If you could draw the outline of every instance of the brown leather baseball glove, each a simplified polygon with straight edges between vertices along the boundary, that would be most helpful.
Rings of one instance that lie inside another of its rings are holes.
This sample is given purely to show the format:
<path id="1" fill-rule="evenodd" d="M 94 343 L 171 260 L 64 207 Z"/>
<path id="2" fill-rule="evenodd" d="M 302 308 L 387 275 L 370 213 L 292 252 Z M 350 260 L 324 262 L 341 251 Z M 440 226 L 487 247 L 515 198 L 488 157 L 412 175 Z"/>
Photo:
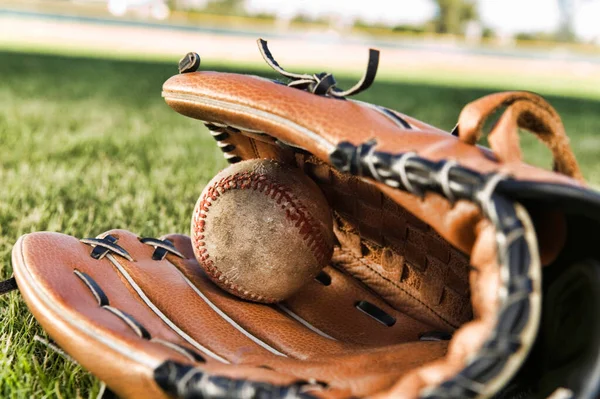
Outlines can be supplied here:
<path id="1" fill-rule="evenodd" d="M 178 235 L 144 239 L 120 229 L 82 240 L 56 233 L 36 233 L 21 237 L 13 250 L 14 277 L 29 308 L 54 340 L 72 357 L 105 382 L 118 395 L 125 398 L 364 398 L 525 398 L 529 397 L 594 398 L 600 394 L 600 245 L 595 243 L 600 221 L 600 196 L 586 187 L 556 111 L 538 95 L 522 92 L 499 93 L 467 104 L 451 134 L 392 110 L 347 98 L 372 84 L 379 54 L 372 49 L 366 75 L 353 89 L 340 90 L 331 74 L 304 75 L 286 72 L 275 62 L 263 40 L 258 42 L 266 61 L 288 79 L 287 84 L 253 76 L 198 71 L 199 59 L 195 53 L 183 58 L 179 73 L 164 84 L 163 97 L 176 112 L 203 121 L 230 163 L 253 158 L 271 158 L 300 169 L 320 186 L 333 212 L 336 243 L 331 264 L 290 299 L 270 306 L 236 298 L 214 285 L 197 263 L 189 236 Z M 548 145 L 554 156 L 554 172 L 524 164 L 521 158 L 517 128 L 527 129 Z M 476 145 L 487 117 L 502 107 L 506 107 L 489 136 L 491 150 Z"/>

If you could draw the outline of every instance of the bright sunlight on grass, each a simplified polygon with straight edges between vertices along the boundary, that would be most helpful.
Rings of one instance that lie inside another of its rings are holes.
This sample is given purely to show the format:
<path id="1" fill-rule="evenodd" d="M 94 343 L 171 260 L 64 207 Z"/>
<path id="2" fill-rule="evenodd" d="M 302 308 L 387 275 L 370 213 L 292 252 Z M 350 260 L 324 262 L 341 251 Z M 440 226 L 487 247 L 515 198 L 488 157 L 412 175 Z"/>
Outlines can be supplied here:
<path id="1" fill-rule="evenodd" d="M 175 113 L 163 101 L 160 95 L 162 83 L 177 70 L 176 62 L 126 61 L 5 52 L 0 55 L 0 161 L 0 230 L 1 277 L 5 278 L 11 275 L 10 250 L 20 234 L 41 230 L 59 231 L 79 237 L 93 236 L 112 228 L 126 228 L 141 235 L 156 236 L 171 232 L 187 233 L 194 204 L 205 183 L 225 164 L 219 151 L 200 123 Z M 16 293 L 0 298 L 0 397 L 94 397 L 99 388 L 98 382 L 79 368 L 34 340 L 35 335 L 45 336 Z M 474 89 L 461 84 L 436 84 L 420 79 L 411 83 L 406 77 L 402 80 L 383 79 L 358 98 L 387 106 L 448 130 L 452 129 L 463 104 L 503 87 L 502 82 L 490 83 L 487 89 Z M 548 96 L 549 100 L 561 114 L 586 177 L 597 187 L 600 183 L 600 101 L 570 97 Z M 550 165 L 549 154 L 532 138 L 523 136 L 524 147 L 529 161 L 542 165 Z M 265 70 L 227 68 L 231 71 L 266 75 Z M 353 82 L 343 80 L 344 87 Z"/>

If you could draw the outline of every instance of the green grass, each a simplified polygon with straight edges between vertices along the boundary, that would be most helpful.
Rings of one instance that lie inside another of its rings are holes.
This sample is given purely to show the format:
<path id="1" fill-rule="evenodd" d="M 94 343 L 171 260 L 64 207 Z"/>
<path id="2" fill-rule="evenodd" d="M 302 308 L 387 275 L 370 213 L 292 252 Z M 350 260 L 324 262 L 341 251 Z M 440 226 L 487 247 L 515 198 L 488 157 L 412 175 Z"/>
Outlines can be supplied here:
<path id="1" fill-rule="evenodd" d="M 469 65 L 467 56 L 465 70 L 459 70 L 435 63 L 412 66 L 408 65 L 400 69 L 387 65 L 385 61 L 380 62 L 377 82 L 410 82 L 429 86 L 433 85 L 452 89 L 457 87 L 490 90 L 526 90 L 543 93 L 548 95 L 600 100 L 600 77 L 597 73 L 589 75 L 581 75 L 574 66 L 574 72 L 564 76 L 557 73 L 541 75 L 535 70 L 525 68 L 522 73 L 516 74 L 509 70 L 504 70 L 490 66 L 480 67 Z M 98 59 L 124 60 L 153 63 L 170 63 L 174 66 L 179 57 L 167 54 L 146 53 L 141 50 L 133 51 L 121 51 L 96 45 L 85 47 L 71 43 L 56 43 L 52 45 L 23 42 L 17 39 L 0 37 L 0 51 L 53 55 L 60 54 L 65 56 Z M 290 71 L 300 71 L 311 73 L 327 70 L 335 73 L 336 78 L 351 77 L 355 82 L 365 65 L 339 65 L 332 71 L 325 61 L 317 65 L 309 65 L 299 57 L 294 59 L 281 60 Z M 202 61 L 205 68 L 219 70 L 225 69 L 269 71 L 258 52 L 252 60 L 246 60 L 243 66 L 223 59 L 216 63 L 210 59 Z M 386 52 L 384 48 L 381 54 L 384 58 Z M 277 46 L 272 51 L 277 55 Z M 552 64 L 548 67 L 552 71 Z"/>
<path id="2" fill-rule="evenodd" d="M 225 163 L 220 152 L 198 122 L 179 115 L 166 106 L 160 96 L 162 82 L 176 72 L 176 62 L 126 61 L 6 52 L 0 52 L 0 179 L 2 186 L 0 193 L 0 275 L 5 278 L 11 275 L 10 249 L 20 235 L 39 230 L 59 231 L 76 236 L 93 236 L 112 228 L 127 228 L 141 235 L 157 236 L 169 232 L 187 232 L 194 203 L 204 185 Z M 0 298 L 0 397 L 94 397 L 99 388 L 98 382 L 86 373 L 34 340 L 35 335 L 45 336 L 16 293 Z M 491 83 L 482 90 L 461 84 L 413 82 L 396 78 L 379 80 L 361 99 L 382 104 L 446 129 L 452 128 L 463 105 L 502 86 Z M 600 104 L 599 100 L 553 96 L 547 97 L 563 117 L 586 177 L 595 185 L 600 184 Z M 549 164 L 548 154 L 531 138 L 523 139 L 529 160 L 539 164 Z M 263 74 L 265 69 L 236 71 Z M 342 79 L 343 86 L 353 83 Z M 220 69 L 237 70 L 231 66 Z"/>

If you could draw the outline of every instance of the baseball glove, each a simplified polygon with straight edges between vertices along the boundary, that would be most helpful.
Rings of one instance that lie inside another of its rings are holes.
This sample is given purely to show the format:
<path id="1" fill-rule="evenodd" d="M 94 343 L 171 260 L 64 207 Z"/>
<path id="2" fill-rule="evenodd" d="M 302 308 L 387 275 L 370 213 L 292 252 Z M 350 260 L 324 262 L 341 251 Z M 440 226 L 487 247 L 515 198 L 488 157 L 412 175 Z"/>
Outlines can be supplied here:
<path id="1" fill-rule="evenodd" d="M 336 242 L 331 262 L 316 278 L 283 303 L 263 304 L 242 300 L 215 286 L 198 265 L 190 238 L 179 234 L 145 239 L 123 230 L 108 231 L 95 238 L 79 239 L 56 233 L 34 233 L 21 237 L 12 251 L 16 282 L 32 313 L 60 347 L 103 381 L 120 397 L 167 398 L 471 398 L 525 398 L 529 397 L 596 398 L 600 392 L 600 246 L 595 242 L 600 220 L 600 196 L 586 187 L 558 115 L 540 96 L 525 92 L 498 93 L 466 105 L 452 134 L 392 110 L 347 98 L 369 87 L 377 71 L 378 52 L 371 49 L 367 71 L 357 86 L 342 91 L 331 74 L 294 74 L 281 69 L 262 40 L 258 45 L 266 61 L 287 79 L 287 83 L 246 75 L 199 71 L 199 55 L 190 53 L 180 62 L 180 73 L 164 83 L 163 98 L 178 113 L 203 121 L 230 163 L 256 158 L 272 159 L 296 167 L 319 185 L 333 213 Z M 529 130 L 552 150 L 555 171 L 545 171 L 522 162 L 517 128 Z M 476 145 L 487 117 L 506 107 L 489 135 L 490 150 Z M 5 283 L 4 290 L 16 287 L 13 280 Z"/>

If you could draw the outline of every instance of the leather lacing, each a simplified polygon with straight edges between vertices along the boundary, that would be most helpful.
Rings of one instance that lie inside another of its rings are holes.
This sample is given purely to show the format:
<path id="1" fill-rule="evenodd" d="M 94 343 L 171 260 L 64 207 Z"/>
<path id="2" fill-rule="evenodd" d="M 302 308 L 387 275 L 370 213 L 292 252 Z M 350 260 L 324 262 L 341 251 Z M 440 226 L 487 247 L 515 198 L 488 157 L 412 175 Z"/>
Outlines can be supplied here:
<path id="1" fill-rule="evenodd" d="M 529 276 L 534 252 L 524 236 L 524 227 L 517 214 L 518 205 L 507 198 L 515 198 L 521 184 L 499 174 L 484 175 L 446 160 L 434 162 L 413 154 L 392 154 L 374 151 L 376 142 L 369 142 L 358 146 L 343 142 L 330 156 L 330 161 L 338 170 L 357 176 L 372 178 L 397 189 L 421 196 L 428 192 L 437 193 L 452 202 L 462 199 L 477 204 L 496 229 L 498 265 L 502 268 L 504 296 L 502 302 L 511 306 L 503 306 L 498 313 L 495 332 L 461 372 L 451 379 L 423 394 L 427 398 L 474 397 L 503 370 L 500 366 L 520 348 L 522 332 L 529 314 L 533 284 Z M 155 380 L 167 391 L 181 396 L 198 391 L 202 397 L 234 397 L 309 398 L 296 383 L 284 387 L 268 384 L 206 375 L 201 370 L 171 362 L 166 362 L 155 370 Z M 268 50 L 266 42 L 261 40 L 259 46 L 268 63 L 293 82 L 289 85 L 318 94 L 339 98 L 357 93 L 367 88 L 374 78 L 373 63 L 376 71 L 378 56 L 371 56 L 365 77 L 356 86 L 344 92 L 337 89 L 332 74 L 303 75 L 291 74 L 277 64 Z M 90 239 L 86 243 L 95 246 L 91 255 L 99 260 L 111 252 L 127 258 L 128 252 L 109 240 Z M 98 301 L 100 307 L 110 306 L 108 299 L 93 280 L 86 278 L 81 272 L 75 271 Z M 180 73 L 198 70 L 200 58 L 196 55 L 187 55 L 180 65 Z M 142 338 L 146 336 L 139 323 L 121 312 L 119 316 Z M 17 289 L 14 278 L 0 284 L 0 293 Z M 170 251 L 167 246 L 155 245 L 156 257 L 162 259 Z M 587 204 L 584 193 L 571 191 L 572 200 Z M 550 185 L 539 184 L 529 191 L 543 193 Z M 221 149 L 235 150 L 225 145 Z"/>
<path id="2" fill-rule="evenodd" d="M 314 396 L 306 393 L 306 389 L 313 389 L 316 384 L 310 381 L 301 381 L 288 385 L 276 385 L 218 376 L 208 374 L 201 369 L 171 361 L 166 361 L 154 370 L 154 380 L 167 392 L 175 397 L 188 398 L 231 398 L 242 399 L 273 398 L 306 399 L 318 399 Z"/>
<path id="3" fill-rule="evenodd" d="M 224 377 L 214 376 L 205 373 L 202 369 L 190 366 L 173 361 L 165 361 L 155 372 L 157 383 L 169 392 L 181 394 L 185 393 L 214 392 L 212 384 L 230 381 Z M 74 269 L 74 274 L 82 281 L 92 294 L 100 306 L 122 320 L 139 338 L 163 345 L 177 352 L 193 361 L 204 363 L 205 359 L 198 353 L 180 345 L 152 337 L 149 331 L 131 315 L 110 305 L 109 299 L 97 282 L 87 274 Z M 235 396 L 240 397 L 256 398 L 259 393 L 265 394 L 268 389 L 274 399 L 281 396 L 277 392 L 286 392 L 286 398 L 301 398 L 305 399 L 314 398 L 305 392 L 316 388 L 326 389 L 328 384 L 319 380 L 298 381 L 289 386 L 271 386 L 267 384 L 241 380 L 233 380 L 234 385 L 238 388 L 243 385 L 244 392 L 253 392 L 247 396 Z M 117 245 L 118 239 L 110 234 L 102 238 L 84 239 L 80 241 L 95 247 L 89 255 L 95 259 L 100 260 L 99 253 L 103 253 L 102 257 L 110 253 L 120 256 L 130 261 L 134 261 L 125 249 Z M 140 238 L 139 241 L 156 249 L 151 258 L 160 262 L 169 253 L 184 259 L 184 257 L 169 240 L 161 240 L 154 238 Z M 389 327 L 395 324 L 395 318 L 368 301 L 357 301 L 355 308 L 379 322 Z M 428 341 L 450 340 L 451 335 L 434 331 L 422 334 L 419 340 Z M 317 281 L 327 287 L 331 282 L 331 278 L 324 271 L 316 277 Z M 182 384 L 180 379 L 175 381 L 167 379 L 183 373 L 186 382 Z M 171 370 L 168 378 L 162 374 L 166 369 Z"/>
<path id="4" fill-rule="evenodd" d="M 166 347 L 177 352 L 192 361 L 202 363 L 206 362 L 205 358 L 197 352 L 186 347 L 157 338 L 153 338 L 149 331 L 138 321 L 131 315 L 111 305 L 108 297 L 98 283 L 90 276 L 86 273 L 76 269 L 72 272 L 82 281 L 92 294 L 100 307 L 110 312 L 121 320 L 140 338 Z M 173 245 L 169 240 L 161 240 L 154 238 L 140 238 L 140 242 L 155 248 L 152 258 L 154 260 L 163 260 L 167 253 L 183 258 L 184 257 Z M 95 259 L 98 259 L 93 251 L 97 248 L 101 248 L 106 251 L 103 256 L 110 252 L 114 253 L 127 259 L 133 261 L 127 252 L 121 248 L 117 251 L 113 250 L 118 240 L 115 236 L 108 235 L 101 239 L 82 239 L 81 241 L 89 245 L 95 245 L 94 249 L 90 255 Z"/>
<path id="5" fill-rule="evenodd" d="M 495 331 L 463 369 L 452 378 L 436 387 L 428 388 L 420 397 L 429 399 L 440 398 L 475 397 L 485 392 L 487 384 L 500 377 L 508 360 L 522 347 L 522 336 L 527 326 L 538 321 L 533 319 L 531 312 L 534 284 L 529 276 L 536 251 L 526 239 L 524 226 L 518 215 L 518 205 L 499 193 L 499 188 L 506 182 L 511 181 L 510 177 L 499 174 L 484 175 L 447 160 L 432 162 L 413 153 L 392 154 L 374 151 L 377 142 L 371 141 L 358 146 L 342 142 L 330 156 L 330 163 L 341 172 L 374 179 L 395 188 L 421 197 L 428 192 L 434 192 L 453 202 L 462 199 L 477 204 L 496 229 L 498 263 L 505 277 L 503 304 L 499 311 Z M 198 373 L 197 383 L 188 385 L 187 390 L 179 390 L 177 378 L 166 381 L 164 374 L 168 369 L 171 376 L 186 371 L 185 366 L 168 362 L 155 371 L 157 380 L 169 392 L 181 394 L 196 394 L 203 393 L 204 397 L 217 397 L 206 394 L 206 384 L 211 385 L 215 378 L 228 386 L 247 389 L 268 389 L 268 398 L 307 398 L 296 390 L 294 384 L 284 387 L 261 383 L 206 375 L 197 369 L 188 372 Z M 439 337 L 433 333 L 432 339 L 445 339 L 449 336 Z M 240 390 L 234 390 L 235 394 L 240 396 Z M 430 336 L 426 335 L 422 339 L 429 340 Z"/>
<path id="6" fill-rule="evenodd" d="M 91 253 L 91 257 L 97 260 L 100 260 L 110 253 L 114 253 L 130 261 L 133 261 L 133 259 L 128 252 L 117 244 L 117 239 L 114 237 L 109 235 L 103 238 L 84 238 L 80 240 L 83 243 L 94 246 L 94 248 Z"/>
<path id="7" fill-rule="evenodd" d="M 13 277 L 3 281 L 0 281 L 0 295 L 6 294 L 7 293 L 18 289 L 18 286 L 15 278 Z"/>
<path id="8" fill-rule="evenodd" d="M 377 73 L 379 61 L 379 51 L 375 49 L 369 49 L 369 53 L 367 67 L 362 77 L 356 85 L 347 90 L 343 91 L 337 88 L 337 82 L 332 74 L 327 72 L 323 72 L 316 74 L 298 74 L 289 72 L 283 69 L 274 58 L 268 47 L 267 41 L 259 38 L 257 41 L 259 49 L 264 60 L 270 67 L 283 76 L 291 80 L 286 86 L 299 89 L 318 95 L 325 96 L 341 99 L 358 94 L 363 91 L 367 90 L 373 83 Z M 413 129 L 410 123 L 394 112 L 387 108 L 373 104 L 356 101 L 361 104 L 381 113 L 401 128 L 406 129 Z"/>
<path id="9" fill-rule="evenodd" d="M 235 153 L 236 146 L 228 141 L 230 136 L 230 132 L 234 132 L 234 129 L 232 128 L 223 127 L 212 124 L 206 124 L 212 137 L 217 143 L 218 148 L 222 151 L 225 158 L 228 163 L 233 164 L 241 161 L 242 159 L 237 155 Z"/>
<path id="10" fill-rule="evenodd" d="M 444 161 L 434 162 L 416 155 L 395 154 L 373 151 L 376 143 L 371 141 L 358 146 L 343 142 L 330 157 L 331 164 L 342 172 L 375 179 L 395 188 L 420 196 L 427 192 L 433 192 L 452 200 L 467 200 L 477 204 L 496 229 L 498 262 L 506 279 L 503 283 L 505 294 L 503 300 L 505 304 L 498 313 L 497 329 L 461 372 L 437 387 L 433 387 L 423 394 L 422 398 L 449 398 L 478 396 L 488 383 L 498 376 L 503 370 L 502 365 L 521 348 L 521 334 L 527 324 L 533 285 L 529 274 L 534 253 L 524 236 L 524 227 L 517 215 L 517 205 L 499 193 L 504 189 L 510 191 L 510 187 L 504 187 L 512 179 L 497 174 L 487 175 Z M 226 386 L 239 397 L 256 397 L 255 393 L 264 392 L 268 398 L 310 398 L 297 383 L 284 387 L 268 384 L 209 375 L 198 369 L 168 361 L 155 370 L 156 381 L 166 390 L 174 393 L 215 392 L 213 385 Z M 140 338 L 153 340 L 147 330 L 138 322 L 125 312 L 109 310 L 110 304 L 103 291 L 81 272 L 75 271 L 98 301 L 99 305 L 123 320 Z M 132 261 L 128 251 L 117 245 L 114 237 L 108 236 L 102 239 L 82 239 L 84 243 L 95 246 L 90 255 L 96 259 L 101 259 L 109 253 L 114 253 Z M 146 240 L 145 244 L 154 246 L 157 259 L 163 257 L 162 251 L 166 251 L 180 256 L 170 243 L 160 243 L 155 239 Z M 183 388 L 179 378 L 170 379 L 186 370 L 194 375 Z M 4 282 L 5 287 L 17 286 L 12 282 Z M 254 392 L 250 395 L 239 396 L 243 392 Z M 210 394 L 202 397 L 215 397 Z"/>
<path id="11" fill-rule="evenodd" d="M 335 152 L 329 155 L 331 164 L 342 172 L 374 179 L 397 189 L 421 196 L 431 191 L 453 201 L 463 199 L 477 204 L 495 228 L 498 263 L 505 278 L 502 282 L 504 291 L 494 333 L 456 376 L 435 387 L 429 389 L 420 397 L 430 399 L 439 398 L 475 397 L 483 394 L 486 386 L 503 372 L 508 359 L 522 347 L 522 335 L 531 317 L 533 283 L 529 275 L 536 251 L 526 239 L 524 226 L 518 215 L 518 205 L 500 194 L 498 188 L 504 181 L 511 181 L 510 177 L 499 174 L 484 175 L 446 160 L 434 162 L 410 153 L 393 154 L 375 151 L 376 141 L 370 141 L 358 146 L 345 142 L 340 144 Z"/>
<path id="12" fill-rule="evenodd" d="M 392 154 L 374 151 L 377 143 L 373 140 L 358 146 L 342 142 L 330 156 L 330 163 L 342 173 L 348 173 L 355 176 L 371 178 L 384 183 L 389 186 L 422 198 L 427 192 L 434 192 L 453 202 L 463 199 L 475 203 L 496 228 L 498 263 L 506 279 L 504 283 L 505 294 L 494 333 L 459 373 L 439 386 L 430 388 L 420 396 L 427 399 L 439 398 L 476 397 L 483 393 L 489 383 L 500 376 L 508 359 L 521 349 L 521 335 L 530 322 L 538 323 L 529 317 L 534 285 L 529 275 L 535 251 L 525 237 L 523 224 L 517 215 L 518 205 L 500 194 L 498 189 L 506 182 L 511 181 L 510 177 L 499 174 L 484 175 L 461 166 L 451 160 L 433 162 L 414 153 Z M 269 396 L 273 398 L 283 398 L 284 396 Z M 227 131 L 221 127 L 220 132 Z"/>
<path id="13" fill-rule="evenodd" d="M 316 388 L 323 389 L 328 387 L 327 383 L 315 379 L 307 380 L 299 380 L 288 386 L 274 386 L 270 384 L 253 382 L 244 380 L 232 380 L 226 377 L 209 375 L 200 368 L 169 360 L 164 362 L 154 370 L 155 381 L 166 391 L 181 397 L 186 397 L 193 393 L 199 397 L 234 397 L 242 399 L 263 397 L 267 398 L 276 397 L 307 399 L 317 399 L 305 392 Z M 97 282 L 90 275 L 75 269 L 74 274 L 80 279 L 93 295 L 99 306 L 121 319 L 139 338 L 164 346 L 197 363 L 206 363 L 206 359 L 197 352 L 186 347 L 158 338 L 153 338 L 148 330 L 131 315 L 110 305 L 108 297 Z M 158 261 L 163 260 L 167 253 L 180 257 L 185 258 L 174 246 L 171 241 L 152 238 L 139 238 L 140 242 L 155 247 L 152 259 Z M 111 252 L 133 261 L 127 252 L 122 248 L 116 245 L 118 239 L 110 234 L 105 237 L 97 239 L 82 239 L 81 241 L 89 245 L 94 245 L 108 251 L 104 256 Z M 92 251 L 91 256 L 99 260 L 98 255 Z M 118 247 L 117 252 L 112 249 Z"/>
<path id="14" fill-rule="evenodd" d="M 367 67 L 364 74 L 358 83 L 354 86 L 347 90 L 343 91 L 336 87 L 337 83 L 335 79 L 331 73 L 324 72 L 312 75 L 292 73 L 285 70 L 280 66 L 274 58 L 269 49 L 266 41 L 262 39 L 258 39 L 257 41 L 261 54 L 268 65 L 283 76 L 292 80 L 287 86 L 303 89 L 318 95 L 325 95 L 337 98 L 342 98 L 360 93 L 370 87 L 374 81 L 377 72 L 379 60 L 379 51 L 375 49 L 369 49 L 369 55 Z"/>
<path id="15" fill-rule="evenodd" d="M 147 238 L 140 238 L 140 242 L 141 242 L 147 245 L 154 246 L 155 250 L 152 256 L 152 260 L 163 260 L 167 254 L 172 254 L 180 258 L 185 258 L 175 247 L 171 241 L 167 240 L 158 240 L 160 239 L 145 237 Z"/>
<path id="16" fill-rule="evenodd" d="M 86 274 L 76 270 L 75 273 L 86 285 L 94 295 L 101 307 L 105 306 L 115 314 L 122 319 L 143 338 L 148 332 L 128 314 L 121 314 L 109 308 L 108 300 L 99 286 Z M 95 259 L 99 259 L 97 254 L 96 247 L 101 248 L 105 256 L 106 252 L 112 252 L 131 261 L 133 260 L 126 250 L 116 244 L 117 240 L 114 236 L 109 235 L 103 238 L 81 239 L 82 242 L 95 246 L 90 255 Z M 174 246 L 169 240 L 162 240 L 147 237 L 138 239 L 141 243 L 155 247 L 155 251 L 152 256 L 152 260 L 163 260 L 169 253 L 181 258 L 185 258 Z M 390 315 L 380 308 L 367 301 L 361 300 L 356 302 L 355 308 L 364 313 L 376 321 L 388 327 L 394 326 L 396 319 Z M 452 335 L 447 333 L 442 333 L 435 331 L 423 334 L 424 340 L 432 340 L 434 336 L 436 340 L 449 340 Z M 325 286 L 330 285 L 331 279 L 329 275 L 322 271 L 315 278 L 318 282 Z"/>
<path id="17" fill-rule="evenodd" d="M 129 261 L 134 261 L 129 252 L 117 244 L 118 239 L 108 234 L 105 238 L 86 238 L 80 239 L 81 242 L 95 247 L 90 254 L 93 259 L 99 260 L 108 254 L 111 253 L 121 256 Z M 152 256 L 152 260 L 161 260 L 165 258 L 168 253 L 172 254 L 180 258 L 186 258 L 174 247 L 173 243 L 168 240 L 161 240 L 154 238 L 147 238 L 139 238 L 140 242 L 154 247 L 155 250 Z"/>
<path id="18" fill-rule="evenodd" d="M 286 84 L 289 87 L 295 88 L 309 92 L 318 95 L 341 99 L 358 94 L 368 89 L 373 83 L 377 73 L 379 62 L 379 51 L 375 49 L 369 49 L 368 63 L 365 72 L 359 82 L 349 89 L 343 91 L 337 88 L 337 82 L 332 74 L 327 72 L 323 72 L 315 74 L 299 74 L 289 72 L 283 69 L 275 59 L 268 47 L 267 41 L 258 38 L 257 43 L 261 54 L 266 63 L 273 69 L 286 78 L 290 79 L 290 82 Z M 385 107 L 359 101 L 352 100 L 370 108 L 384 115 L 400 128 L 407 129 L 415 129 L 412 125 L 397 113 Z M 191 52 L 183 57 L 179 63 L 179 73 L 189 73 L 196 72 L 200 66 L 200 57 L 197 53 Z M 209 125 L 209 129 L 219 143 L 227 137 L 222 136 L 218 136 L 223 132 L 218 130 L 213 132 Z M 241 159 L 233 160 L 227 159 L 231 164 L 240 161 Z M 275 83 L 285 84 L 275 80 Z M 230 152 L 223 150 L 225 153 Z"/>
<path id="19" fill-rule="evenodd" d="M 356 147 L 348 143 L 341 144 L 337 152 L 331 154 L 331 163 L 341 171 L 359 176 L 371 177 L 404 191 L 414 190 L 419 195 L 427 191 L 443 195 L 450 191 L 454 199 L 467 199 L 478 204 L 498 231 L 498 262 L 507 277 L 505 303 L 511 304 L 500 309 L 497 325 L 501 326 L 459 374 L 423 395 L 423 398 L 441 398 L 472 397 L 479 394 L 479 390 L 499 372 L 497 365 L 502 364 L 521 347 L 520 334 L 525 324 L 520 320 L 527 317 L 532 284 L 528 275 L 532 253 L 523 233 L 523 226 L 516 214 L 516 205 L 497 193 L 499 187 L 510 178 L 496 174 L 483 175 L 460 166 L 447 166 L 448 161 L 433 162 L 413 155 L 408 159 L 401 154 L 391 154 L 373 151 L 374 141 Z M 155 370 L 156 382 L 169 392 L 183 394 L 187 393 L 230 392 L 240 397 L 254 397 L 261 392 L 270 398 L 300 398 L 305 399 L 313 397 L 303 392 L 302 383 L 281 387 L 268 384 L 208 375 L 200 369 L 168 361 Z M 164 345 L 164 341 L 153 339 L 147 329 L 130 315 L 110 306 L 108 297 L 95 281 L 87 274 L 75 270 L 74 272 L 96 298 L 98 305 L 123 320 L 140 338 Z M 109 235 L 100 239 L 82 239 L 82 242 L 95 247 L 89 255 L 100 260 L 110 252 L 132 261 L 128 252 L 118 245 L 115 237 Z M 164 258 L 163 250 L 182 258 L 171 242 L 145 238 L 139 241 L 156 248 L 152 258 L 158 260 Z M 187 352 L 193 360 L 203 359 L 201 355 L 181 346 L 179 353 Z M 182 373 L 187 376 L 185 386 L 180 385 L 181 378 L 174 378 Z M 218 397 L 210 394 L 201 397 Z M 173 344 L 169 343 L 169 347 L 174 350 Z M 397 165 L 403 159 L 402 166 Z"/>

